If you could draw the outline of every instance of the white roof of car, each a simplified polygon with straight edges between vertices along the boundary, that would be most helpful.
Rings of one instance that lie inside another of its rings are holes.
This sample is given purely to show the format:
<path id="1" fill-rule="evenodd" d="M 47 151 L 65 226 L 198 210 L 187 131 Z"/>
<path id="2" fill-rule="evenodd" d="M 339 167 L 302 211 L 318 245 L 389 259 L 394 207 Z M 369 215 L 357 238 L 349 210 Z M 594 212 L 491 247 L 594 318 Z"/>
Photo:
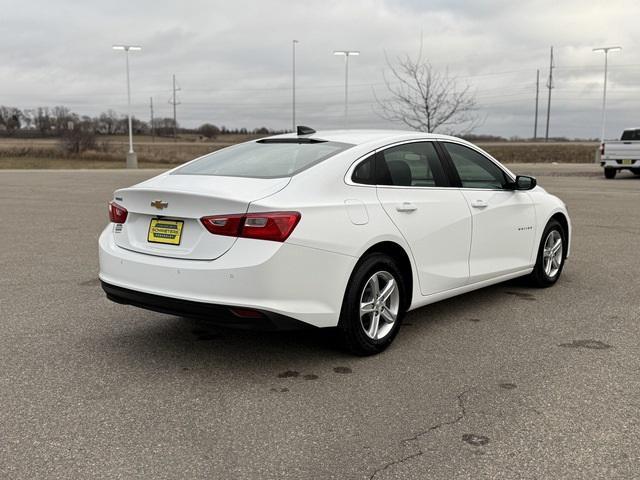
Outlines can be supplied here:
<path id="1" fill-rule="evenodd" d="M 318 131 L 310 135 L 304 135 L 305 138 L 314 138 L 357 145 L 366 144 L 372 142 L 388 140 L 408 140 L 413 138 L 420 139 L 427 139 L 446 138 L 447 136 L 414 131 L 392 130 L 326 130 Z M 297 138 L 298 136 L 295 132 L 276 136 L 269 138 Z"/>

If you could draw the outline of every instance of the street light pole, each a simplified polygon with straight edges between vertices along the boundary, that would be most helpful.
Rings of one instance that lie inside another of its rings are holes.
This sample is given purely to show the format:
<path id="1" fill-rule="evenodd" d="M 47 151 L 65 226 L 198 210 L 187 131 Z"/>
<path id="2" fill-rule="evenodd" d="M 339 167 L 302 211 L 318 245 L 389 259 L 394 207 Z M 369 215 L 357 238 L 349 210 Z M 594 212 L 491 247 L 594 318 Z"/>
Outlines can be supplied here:
<path id="1" fill-rule="evenodd" d="M 294 39 L 292 42 L 292 95 L 292 131 L 296 133 L 296 44 L 300 42 Z"/>
<path id="2" fill-rule="evenodd" d="M 344 106 L 344 128 L 347 129 L 348 127 L 348 80 L 349 58 L 351 56 L 356 56 L 360 55 L 360 51 L 352 51 L 345 50 L 341 51 L 334 51 L 333 54 L 337 56 L 345 56 L 345 83 Z"/>
<path id="3" fill-rule="evenodd" d="M 603 51 L 605 56 L 604 69 L 604 82 L 603 89 L 602 112 L 601 139 L 601 143 L 605 142 L 604 141 L 605 135 L 606 111 L 606 96 L 607 82 L 608 60 L 608 55 L 609 51 L 618 51 L 623 49 L 618 46 L 612 46 L 608 47 L 604 47 L 594 48 L 592 52 Z"/>
<path id="4" fill-rule="evenodd" d="M 129 51 L 137 51 L 141 50 L 141 46 L 131 45 L 113 45 L 112 50 L 120 50 L 125 52 L 126 66 L 127 96 L 127 113 L 128 119 L 129 141 L 129 150 L 127 154 L 126 163 L 127 168 L 137 168 L 138 164 L 137 161 L 137 156 L 133 149 L 132 128 L 131 105 L 130 83 L 129 62 Z"/>

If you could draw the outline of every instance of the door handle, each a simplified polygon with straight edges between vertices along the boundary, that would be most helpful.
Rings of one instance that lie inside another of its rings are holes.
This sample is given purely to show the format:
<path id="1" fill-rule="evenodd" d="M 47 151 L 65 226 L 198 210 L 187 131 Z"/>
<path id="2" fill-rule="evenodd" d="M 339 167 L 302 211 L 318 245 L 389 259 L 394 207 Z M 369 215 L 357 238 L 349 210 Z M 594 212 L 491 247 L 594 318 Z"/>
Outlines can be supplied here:
<path id="1" fill-rule="evenodd" d="M 414 211 L 417 210 L 417 206 L 410 202 L 404 202 L 400 205 L 396 206 L 396 210 L 399 212 L 404 212 L 409 213 Z"/>
<path id="2" fill-rule="evenodd" d="M 476 199 L 471 201 L 471 206 L 475 208 L 484 208 L 488 206 L 488 202 L 485 200 L 480 199 Z"/>

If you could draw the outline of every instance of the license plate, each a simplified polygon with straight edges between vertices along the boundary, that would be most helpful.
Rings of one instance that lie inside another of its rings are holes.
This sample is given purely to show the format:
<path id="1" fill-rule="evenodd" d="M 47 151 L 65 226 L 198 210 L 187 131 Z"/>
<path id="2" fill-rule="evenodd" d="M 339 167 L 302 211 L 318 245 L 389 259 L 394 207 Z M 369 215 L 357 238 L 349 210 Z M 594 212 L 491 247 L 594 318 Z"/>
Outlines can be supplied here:
<path id="1" fill-rule="evenodd" d="M 180 244 L 182 231 L 184 222 L 181 220 L 168 220 L 155 218 L 151 220 L 148 233 L 148 242 L 165 244 L 178 245 Z"/>
<path id="2" fill-rule="evenodd" d="M 635 162 L 631 159 L 623 159 L 622 162 L 623 165 L 630 165 L 634 163 Z"/>

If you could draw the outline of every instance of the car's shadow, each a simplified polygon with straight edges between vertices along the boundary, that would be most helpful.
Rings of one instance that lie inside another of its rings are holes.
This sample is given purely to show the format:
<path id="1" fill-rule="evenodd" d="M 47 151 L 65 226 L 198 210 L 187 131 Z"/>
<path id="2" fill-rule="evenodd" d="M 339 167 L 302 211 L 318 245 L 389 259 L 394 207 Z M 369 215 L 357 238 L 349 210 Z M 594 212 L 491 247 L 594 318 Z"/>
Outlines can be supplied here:
<path id="1" fill-rule="evenodd" d="M 285 364 L 338 362 L 345 363 L 357 359 L 340 346 L 335 329 L 315 329 L 281 332 L 264 332 L 237 330 L 214 326 L 204 321 L 176 317 L 138 310 L 132 307 L 123 307 L 129 316 L 123 320 L 130 322 L 125 329 L 103 339 L 101 343 L 121 359 L 135 365 L 150 364 L 190 368 L 196 365 L 200 367 L 226 365 L 235 370 L 255 369 L 256 364 L 277 362 Z M 516 297 L 527 300 L 532 298 L 537 290 L 529 288 L 524 281 L 517 279 L 468 293 L 415 310 L 407 314 L 403 327 L 390 352 L 402 342 L 402 335 L 427 335 L 435 323 L 442 321 L 473 320 L 478 307 L 489 305 L 497 301 L 511 301 Z"/>

